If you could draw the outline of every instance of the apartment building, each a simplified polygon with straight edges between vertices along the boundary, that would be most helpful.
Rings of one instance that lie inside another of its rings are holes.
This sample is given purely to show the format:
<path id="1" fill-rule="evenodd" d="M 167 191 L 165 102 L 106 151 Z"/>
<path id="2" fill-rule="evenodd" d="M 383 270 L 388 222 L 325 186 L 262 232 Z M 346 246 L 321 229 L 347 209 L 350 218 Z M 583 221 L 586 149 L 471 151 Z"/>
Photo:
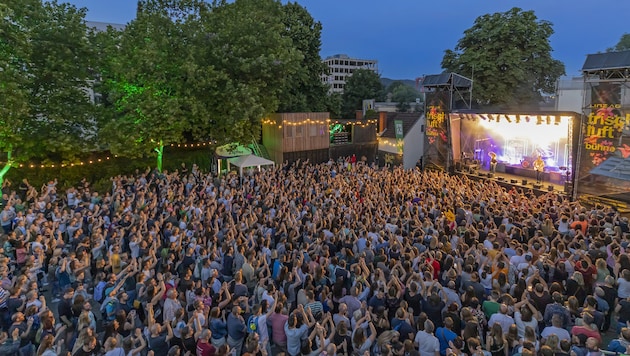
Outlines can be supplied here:
<path id="1" fill-rule="evenodd" d="M 329 67 L 329 74 L 325 75 L 322 75 L 322 82 L 329 85 L 332 92 L 336 92 L 343 93 L 347 78 L 351 76 L 355 69 L 367 69 L 378 73 L 377 60 L 352 58 L 344 54 L 338 54 L 328 57 L 322 61 Z"/>

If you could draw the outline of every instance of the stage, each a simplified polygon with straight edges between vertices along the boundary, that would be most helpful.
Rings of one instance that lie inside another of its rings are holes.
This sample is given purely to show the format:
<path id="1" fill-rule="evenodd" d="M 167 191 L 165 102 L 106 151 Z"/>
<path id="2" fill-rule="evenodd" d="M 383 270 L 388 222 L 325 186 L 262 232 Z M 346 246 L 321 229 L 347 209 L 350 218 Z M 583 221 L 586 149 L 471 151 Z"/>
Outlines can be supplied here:
<path id="1" fill-rule="evenodd" d="M 465 168 L 461 170 L 456 170 L 456 173 L 464 175 L 473 180 L 494 181 L 499 185 L 509 190 L 513 188 L 533 191 L 537 196 L 551 192 L 553 192 L 564 196 L 570 199 L 571 195 L 568 185 L 566 191 L 564 182 L 556 182 L 550 181 L 544 177 L 542 183 L 536 185 L 535 174 L 532 179 L 528 176 L 519 175 L 503 172 L 497 172 L 492 174 L 487 170 L 469 170 Z M 549 177 L 548 172 L 545 172 L 547 177 Z"/>

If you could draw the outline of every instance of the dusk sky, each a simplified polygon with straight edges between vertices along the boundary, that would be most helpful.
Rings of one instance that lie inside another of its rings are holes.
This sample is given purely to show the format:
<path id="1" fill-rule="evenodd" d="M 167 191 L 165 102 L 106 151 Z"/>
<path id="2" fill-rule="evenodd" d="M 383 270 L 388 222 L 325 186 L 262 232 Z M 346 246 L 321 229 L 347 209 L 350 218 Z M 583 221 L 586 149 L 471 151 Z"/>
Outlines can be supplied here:
<path id="1" fill-rule="evenodd" d="M 477 17 L 487 13 L 504 12 L 515 6 L 526 10 L 534 10 L 538 18 L 552 22 L 555 33 L 551 38 L 551 44 L 554 50 L 553 57 L 565 63 L 567 75 L 574 76 L 580 75 L 580 70 L 587 54 L 603 51 L 615 45 L 624 33 L 630 33 L 627 17 L 630 12 L 630 1 L 620 0 L 436 0 L 298 0 L 323 27 L 321 58 L 336 54 L 345 54 L 357 58 L 378 60 L 380 76 L 395 79 L 412 79 L 427 74 L 441 73 L 440 65 L 445 49 L 453 49 L 465 30 L 471 27 Z M 126 23 L 135 18 L 136 0 L 68 0 L 72 4 L 88 8 L 87 21 Z M 470 73 L 459 73 L 466 76 Z"/>

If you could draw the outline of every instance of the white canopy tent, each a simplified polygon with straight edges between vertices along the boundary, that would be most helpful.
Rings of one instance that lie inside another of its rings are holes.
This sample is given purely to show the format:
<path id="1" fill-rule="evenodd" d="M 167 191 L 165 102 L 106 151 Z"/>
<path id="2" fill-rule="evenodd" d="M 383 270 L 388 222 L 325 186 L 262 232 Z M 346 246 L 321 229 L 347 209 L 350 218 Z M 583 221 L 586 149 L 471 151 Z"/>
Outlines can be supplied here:
<path id="1" fill-rule="evenodd" d="M 256 167 L 260 170 L 261 166 L 266 166 L 270 165 L 275 166 L 275 162 L 252 154 L 249 155 L 236 157 L 228 158 L 228 172 L 231 164 L 232 165 L 239 167 L 239 172 L 241 177 L 243 174 L 243 168 L 252 167 Z"/>

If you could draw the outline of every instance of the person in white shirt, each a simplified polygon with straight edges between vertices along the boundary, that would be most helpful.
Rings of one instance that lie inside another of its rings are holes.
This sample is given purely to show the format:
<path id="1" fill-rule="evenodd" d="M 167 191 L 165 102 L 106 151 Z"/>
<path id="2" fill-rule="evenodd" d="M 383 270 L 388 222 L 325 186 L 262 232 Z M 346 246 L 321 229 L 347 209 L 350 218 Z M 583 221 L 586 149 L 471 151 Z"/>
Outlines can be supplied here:
<path id="1" fill-rule="evenodd" d="M 544 328 L 541 334 L 542 340 L 541 340 L 544 344 L 545 339 L 550 335 L 554 334 L 558 337 L 560 341 L 565 340 L 571 341 L 571 337 L 568 331 L 562 327 L 562 319 L 559 314 L 554 314 L 551 320 L 552 325 Z"/>
<path id="2" fill-rule="evenodd" d="M 488 326 L 490 327 L 496 323 L 500 324 L 503 330 L 509 330 L 509 327 L 514 323 L 514 319 L 508 315 L 508 308 L 506 304 L 501 304 L 499 309 L 499 313 L 496 313 L 491 316 L 488 322 Z"/>
<path id="3" fill-rule="evenodd" d="M 439 356 L 440 352 L 440 346 L 438 338 L 433 335 L 434 329 L 434 323 L 430 320 L 426 320 L 424 323 L 423 330 L 419 330 L 416 335 L 414 341 L 416 347 L 418 347 L 418 350 L 421 356 Z"/>

